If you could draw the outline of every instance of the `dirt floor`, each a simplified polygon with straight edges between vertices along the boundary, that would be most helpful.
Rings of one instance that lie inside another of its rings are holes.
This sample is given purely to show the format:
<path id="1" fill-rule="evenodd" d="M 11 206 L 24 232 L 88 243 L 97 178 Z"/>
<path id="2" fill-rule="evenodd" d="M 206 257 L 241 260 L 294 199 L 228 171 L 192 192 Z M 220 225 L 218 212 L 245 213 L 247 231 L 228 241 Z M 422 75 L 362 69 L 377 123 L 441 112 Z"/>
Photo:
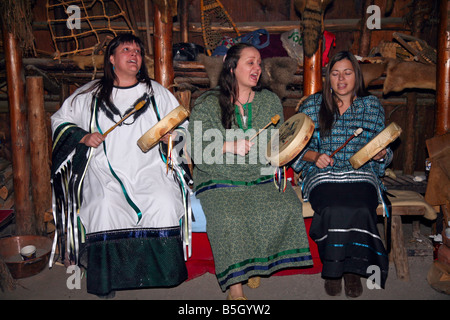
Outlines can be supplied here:
<path id="1" fill-rule="evenodd" d="M 450 295 L 438 291 L 431 287 L 427 280 L 427 275 L 433 262 L 433 247 L 430 239 L 431 225 L 426 221 L 420 225 L 420 236 L 415 238 L 412 233 L 412 225 L 409 221 L 403 223 L 410 273 L 410 281 L 397 280 L 395 265 L 391 262 L 385 289 L 369 289 L 363 280 L 364 293 L 357 299 L 347 298 L 344 293 L 337 297 L 328 297 L 323 288 L 323 280 L 319 274 L 303 275 L 276 276 L 262 279 L 260 287 L 256 289 L 245 288 L 245 292 L 248 298 L 253 301 L 298 300 L 432 300 L 450 300 Z M 0 300 L 99 300 L 100 298 L 86 292 L 85 278 L 81 279 L 79 288 L 74 288 L 73 273 L 67 273 L 63 266 L 57 265 L 50 269 L 46 268 L 40 273 L 31 277 L 17 280 L 16 289 L 12 291 L 0 292 Z M 179 302 L 191 300 L 225 301 L 227 295 L 221 291 L 213 274 L 208 273 L 173 288 L 144 289 L 121 291 L 117 292 L 112 300 L 175 300 Z"/>

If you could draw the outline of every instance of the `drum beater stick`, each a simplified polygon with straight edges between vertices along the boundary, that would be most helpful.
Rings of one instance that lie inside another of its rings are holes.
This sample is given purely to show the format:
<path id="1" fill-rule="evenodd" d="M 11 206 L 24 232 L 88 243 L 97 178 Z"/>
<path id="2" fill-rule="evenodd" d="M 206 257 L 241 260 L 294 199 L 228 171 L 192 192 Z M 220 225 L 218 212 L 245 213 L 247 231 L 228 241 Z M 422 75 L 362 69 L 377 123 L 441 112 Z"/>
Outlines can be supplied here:
<path id="1" fill-rule="evenodd" d="M 258 135 L 270 125 L 272 124 L 276 125 L 280 119 L 280 117 L 278 114 L 276 115 L 271 118 L 271 122 L 270 122 L 258 132 L 253 136 L 248 140 L 250 141 L 252 140 Z"/>
<path id="2" fill-rule="evenodd" d="M 347 141 L 334 151 L 330 156 L 331 159 L 338 151 L 339 151 L 343 148 L 354 138 L 363 132 L 363 130 L 362 128 L 358 128 L 358 129 L 354 131 L 353 135 L 348 138 Z"/>
<path id="3" fill-rule="evenodd" d="M 105 137 L 120 124 L 124 121 L 130 116 L 140 109 L 145 105 L 146 101 L 147 100 L 142 100 L 136 105 L 132 111 L 125 116 L 108 130 L 104 133 L 103 132 L 103 137 Z"/>

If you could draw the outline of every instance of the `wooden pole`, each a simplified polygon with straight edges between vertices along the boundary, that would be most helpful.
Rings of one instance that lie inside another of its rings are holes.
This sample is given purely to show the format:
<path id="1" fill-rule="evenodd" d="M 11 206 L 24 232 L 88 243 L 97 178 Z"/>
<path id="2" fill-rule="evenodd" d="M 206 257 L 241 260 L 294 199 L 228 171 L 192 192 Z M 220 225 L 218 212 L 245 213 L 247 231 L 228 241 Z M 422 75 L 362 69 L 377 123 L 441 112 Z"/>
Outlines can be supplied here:
<path id="1" fill-rule="evenodd" d="M 189 20 L 189 16 L 188 1 L 190 0 L 180 0 L 180 15 L 179 13 L 180 19 L 180 24 L 181 42 L 188 43 L 189 41 L 189 24 L 188 26 Z"/>
<path id="2" fill-rule="evenodd" d="M 151 30 L 149 12 L 149 1 L 151 0 L 143 0 L 145 1 L 144 5 L 145 15 L 146 35 L 147 41 L 148 51 L 148 55 L 151 56 L 153 55 L 153 49 L 151 38 Z"/>
<path id="3" fill-rule="evenodd" d="M 4 45 L 7 77 L 8 97 L 11 127 L 11 139 L 13 159 L 14 203 L 14 208 L 16 216 L 16 224 L 17 234 L 21 235 L 32 234 L 36 233 L 34 222 L 35 222 L 34 215 L 32 211 L 30 192 L 30 170 L 28 148 L 28 139 L 25 98 L 24 91 L 24 73 L 21 53 L 16 39 L 14 35 L 3 28 L 4 32 Z"/>
<path id="4" fill-rule="evenodd" d="M 133 31 L 133 33 L 137 36 L 139 36 L 139 32 L 137 24 L 136 19 L 134 12 L 133 6 L 131 1 L 125 1 L 126 10 L 128 15 L 129 20 L 131 24 Z M 144 6 L 145 8 L 145 3 Z"/>
<path id="5" fill-rule="evenodd" d="M 403 174 L 409 175 L 413 175 L 414 173 L 416 162 L 415 160 L 416 156 L 417 134 L 415 128 L 417 121 L 417 92 L 408 92 L 406 95 L 407 99 L 406 108 L 406 119 L 407 117 L 406 125 L 404 129 L 405 144 L 403 166 Z M 421 8 L 420 1 L 413 1 L 413 6 L 412 11 L 415 18 L 412 28 L 412 34 L 414 37 L 421 38 L 423 22 L 424 17 L 420 13 Z"/>
<path id="6" fill-rule="evenodd" d="M 392 233 L 392 250 L 391 254 L 395 263 L 397 274 L 397 278 L 404 281 L 409 281 L 410 277 L 407 254 L 405 249 L 403 245 L 404 241 L 403 233 L 401 216 L 392 216 L 392 227 L 391 225 L 392 230 L 391 235 Z"/>
<path id="7" fill-rule="evenodd" d="M 44 90 L 42 77 L 26 77 L 28 115 L 30 143 L 31 174 L 33 205 L 36 221 L 36 229 L 38 234 L 42 235 L 46 235 L 46 230 L 44 220 L 44 216 L 45 212 L 50 211 L 52 206 L 50 176 L 50 163 L 48 149 L 48 138 L 44 105 Z"/>
<path id="8" fill-rule="evenodd" d="M 449 23 L 450 15 L 450 1 L 446 0 L 440 0 L 440 19 L 438 37 L 437 73 L 437 88 L 436 101 L 437 105 L 436 126 L 436 135 L 443 135 L 450 132 L 450 27 Z"/>
<path id="9" fill-rule="evenodd" d="M 162 14 L 157 5 L 154 5 L 154 56 L 155 76 L 155 80 L 166 88 L 172 85 L 174 80 L 173 61 L 172 45 L 173 35 L 172 31 L 173 27 L 172 19 L 167 19 L 167 23 L 163 23 Z"/>
<path id="10" fill-rule="evenodd" d="M 415 127 L 417 119 L 416 115 L 417 93 L 415 92 L 410 92 L 406 94 L 406 125 L 404 129 L 405 133 L 404 135 L 405 139 L 404 157 L 402 169 L 403 174 L 408 175 L 414 174 L 415 164 L 416 135 L 415 131 Z"/>
<path id="11" fill-rule="evenodd" d="M 312 94 L 316 93 L 322 90 L 323 83 L 322 80 L 322 39 L 320 39 L 317 51 L 310 57 L 304 55 L 304 59 L 303 92 L 303 96 L 308 96 Z"/>
<path id="12" fill-rule="evenodd" d="M 368 56 L 370 52 L 371 34 L 371 30 L 368 29 L 366 25 L 367 20 L 369 17 L 369 13 L 367 13 L 367 9 L 369 5 L 373 5 L 374 4 L 374 0 L 365 0 L 362 7 L 363 19 L 361 20 L 360 33 L 360 38 L 359 55 L 363 57 L 367 57 Z"/>

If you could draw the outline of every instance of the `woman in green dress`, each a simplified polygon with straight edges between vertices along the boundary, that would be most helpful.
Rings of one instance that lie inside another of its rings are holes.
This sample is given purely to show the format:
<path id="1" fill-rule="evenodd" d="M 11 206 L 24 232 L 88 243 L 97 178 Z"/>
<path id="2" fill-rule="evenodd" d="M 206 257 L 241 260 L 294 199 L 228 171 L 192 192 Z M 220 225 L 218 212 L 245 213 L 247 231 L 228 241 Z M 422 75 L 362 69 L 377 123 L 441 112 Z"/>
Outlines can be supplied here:
<path id="1" fill-rule="evenodd" d="M 190 153 L 194 163 L 194 190 L 205 214 L 207 223 L 207 231 L 214 258 L 216 275 L 222 291 L 229 290 L 227 299 L 246 299 L 242 284 L 247 282 L 255 288 L 260 276 L 268 276 L 281 269 L 305 267 L 313 265 L 302 215 L 302 206 L 296 194 L 289 184 L 283 193 L 274 183 L 274 173 L 277 168 L 272 167 L 264 157 L 267 145 L 274 129 L 278 128 L 283 121 L 283 111 L 280 99 L 272 92 L 260 87 L 260 78 L 262 70 L 260 53 L 254 46 L 241 43 L 230 48 L 225 57 L 218 87 L 207 92 L 197 99 L 190 116 L 189 132 L 191 137 Z M 251 142 L 249 138 L 269 123 L 274 115 L 281 116 L 280 122 L 275 126 L 263 131 Z"/>

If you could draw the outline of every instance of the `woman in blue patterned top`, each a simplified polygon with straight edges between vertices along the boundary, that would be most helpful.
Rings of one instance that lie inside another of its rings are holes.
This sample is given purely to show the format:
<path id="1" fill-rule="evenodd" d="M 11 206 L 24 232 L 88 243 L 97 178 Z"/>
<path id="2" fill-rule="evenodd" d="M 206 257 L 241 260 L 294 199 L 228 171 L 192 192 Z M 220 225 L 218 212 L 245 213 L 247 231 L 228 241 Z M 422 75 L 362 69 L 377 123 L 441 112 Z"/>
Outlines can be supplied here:
<path id="1" fill-rule="evenodd" d="M 343 276 L 347 296 L 356 297 L 362 294 L 361 276 L 367 277 L 372 275 L 373 269 L 368 266 L 378 266 L 379 286 L 384 287 L 388 269 L 388 257 L 382 241 L 377 230 L 377 219 L 376 210 L 384 188 L 380 179 L 386 167 L 392 160 L 392 151 L 388 148 L 382 150 L 371 160 L 357 170 L 353 169 L 349 161 L 350 157 L 365 145 L 385 127 L 384 109 L 377 98 L 368 94 L 365 89 L 362 74 L 356 58 L 350 52 L 340 52 L 333 57 L 327 68 L 323 91 L 307 98 L 298 111 L 307 114 L 314 121 L 316 129 L 308 145 L 293 164 L 294 169 L 302 174 L 302 188 L 304 200 L 310 202 L 315 213 L 310 230 L 310 236 L 317 244 L 323 265 L 322 276 L 325 280 L 325 290 L 330 295 L 340 295 Z M 332 157 L 332 152 L 341 146 L 360 127 L 364 131 L 352 140 L 341 150 Z"/>

